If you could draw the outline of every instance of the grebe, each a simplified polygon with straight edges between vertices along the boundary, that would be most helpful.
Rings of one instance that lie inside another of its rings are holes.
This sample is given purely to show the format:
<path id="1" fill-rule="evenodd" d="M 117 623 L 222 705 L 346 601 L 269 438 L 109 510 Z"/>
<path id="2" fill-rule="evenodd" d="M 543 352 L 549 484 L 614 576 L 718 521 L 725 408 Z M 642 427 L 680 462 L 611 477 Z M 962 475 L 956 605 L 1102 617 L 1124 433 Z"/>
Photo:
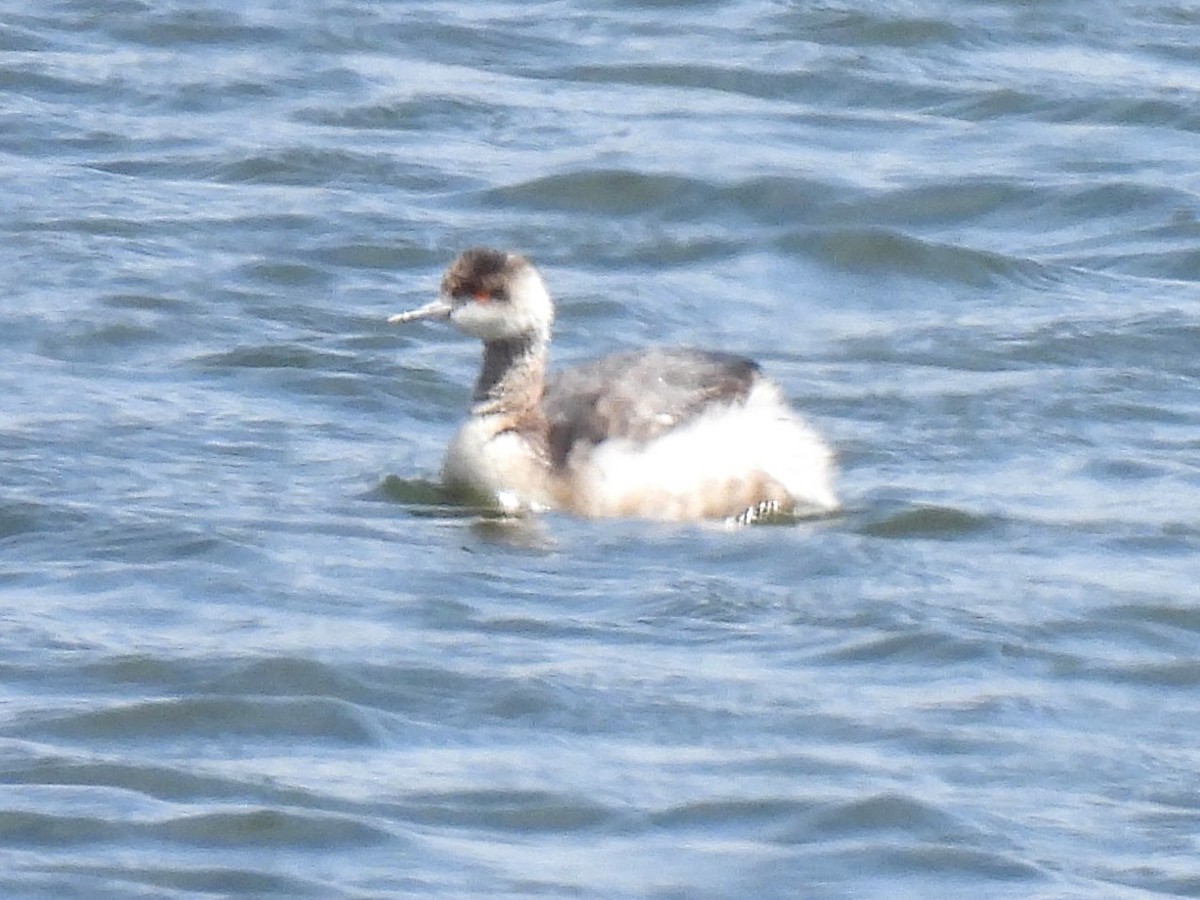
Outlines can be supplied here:
<path id="1" fill-rule="evenodd" d="M 447 486 L 512 512 L 558 509 L 589 517 L 624 516 L 676 521 L 728 517 L 750 522 L 764 512 L 803 515 L 831 512 L 839 505 L 832 488 L 832 454 L 820 437 L 784 402 L 779 387 L 762 375 L 756 362 L 731 354 L 691 349 L 656 349 L 610 356 L 546 377 L 546 361 L 554 308 L 539 272 L 524 256 L 477 247 L 463 252 L 445 271 L 437 300 L 389 319 L 392 323 L 448 318 L 459 329 L 484 341 L 483 365 L 474 388 L 472 413 L 448 447 L 442 476 Z"/>

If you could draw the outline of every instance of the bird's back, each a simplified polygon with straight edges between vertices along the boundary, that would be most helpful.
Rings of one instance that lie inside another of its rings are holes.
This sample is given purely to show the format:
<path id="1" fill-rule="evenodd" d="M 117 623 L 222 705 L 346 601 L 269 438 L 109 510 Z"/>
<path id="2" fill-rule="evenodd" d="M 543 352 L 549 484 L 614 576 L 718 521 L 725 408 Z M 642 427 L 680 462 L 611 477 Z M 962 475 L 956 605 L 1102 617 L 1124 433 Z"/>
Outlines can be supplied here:
<path id="1" fill-rule="evenodd" d="M 644 445 L 713 408 L 743 403 L 760 375 L 756 362 L 728 353 L 681 348 L 626 352 L 602 358 L 556 373 L 548 379 L 542 405 L 549 427 L 549 447 L 553 463 L 560 467 L 574 450 L 618 439 Z"/>

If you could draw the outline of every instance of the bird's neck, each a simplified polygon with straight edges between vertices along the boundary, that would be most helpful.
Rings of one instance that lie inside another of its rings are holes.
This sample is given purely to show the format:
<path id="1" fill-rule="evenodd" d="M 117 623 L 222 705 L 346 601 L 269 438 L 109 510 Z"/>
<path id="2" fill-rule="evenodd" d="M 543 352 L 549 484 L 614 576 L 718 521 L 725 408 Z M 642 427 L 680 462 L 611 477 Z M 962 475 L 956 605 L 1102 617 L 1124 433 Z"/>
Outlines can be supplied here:
<path id="1" fill-rule="evenodd" d="M 503 414 L 516 415 L 532 410 L 540 403 L 544 387 L 547 352 L 546 340 L 543 336 L 532 333 L 511 338 L 494 340 L 485 342 L 482 367 L 472 396 L 475 401 L 474 412 L 481 415 Z"/>

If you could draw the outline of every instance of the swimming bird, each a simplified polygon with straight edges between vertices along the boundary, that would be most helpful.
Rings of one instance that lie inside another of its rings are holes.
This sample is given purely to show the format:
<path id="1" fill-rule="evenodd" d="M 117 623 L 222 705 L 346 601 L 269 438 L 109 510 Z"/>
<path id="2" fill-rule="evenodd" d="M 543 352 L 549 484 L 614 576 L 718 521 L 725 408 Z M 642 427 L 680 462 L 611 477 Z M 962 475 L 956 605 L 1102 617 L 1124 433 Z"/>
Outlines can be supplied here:
<path id="1" fill-rule="evenodd" d="M 785 403 L 779 387 L 763 375 L 757 362 L 733 354 L 699 349 L 655 349 L 620 353 L 548 375 L 546 365 L 555 308 L 538 269 L 523 255 L 487 248 L 473 248 L 461 253 L 445 271 L 436 300 L 388 319 L 392 323 L 443 318 L 484 343 L 482 366 L 475 384 L 471 414 L 449 444 L 442 474 L 447 487 L 510 513 L 557 509 L 588 517 L 632 517 L 676 521 L 724 518 L 750 522 L 764 513 L 797 515 L 824 514 L 839 507 L 832 485 L 833 455 L 821 437 Z"/>

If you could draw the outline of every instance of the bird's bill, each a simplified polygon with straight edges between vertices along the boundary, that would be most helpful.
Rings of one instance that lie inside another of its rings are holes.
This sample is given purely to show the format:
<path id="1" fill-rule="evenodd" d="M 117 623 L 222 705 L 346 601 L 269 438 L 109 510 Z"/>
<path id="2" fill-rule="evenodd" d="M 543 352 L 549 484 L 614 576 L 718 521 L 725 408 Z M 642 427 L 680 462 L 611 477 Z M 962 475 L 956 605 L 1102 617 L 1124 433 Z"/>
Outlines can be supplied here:
<path id="1" fill-rule="evenodd" d="M 452 307 L 447 299 L 441 297 L 423 306 L 388 317 L 388 323 L 395 324 L 425 319 L 440 319 L 449 317 Z"/>

